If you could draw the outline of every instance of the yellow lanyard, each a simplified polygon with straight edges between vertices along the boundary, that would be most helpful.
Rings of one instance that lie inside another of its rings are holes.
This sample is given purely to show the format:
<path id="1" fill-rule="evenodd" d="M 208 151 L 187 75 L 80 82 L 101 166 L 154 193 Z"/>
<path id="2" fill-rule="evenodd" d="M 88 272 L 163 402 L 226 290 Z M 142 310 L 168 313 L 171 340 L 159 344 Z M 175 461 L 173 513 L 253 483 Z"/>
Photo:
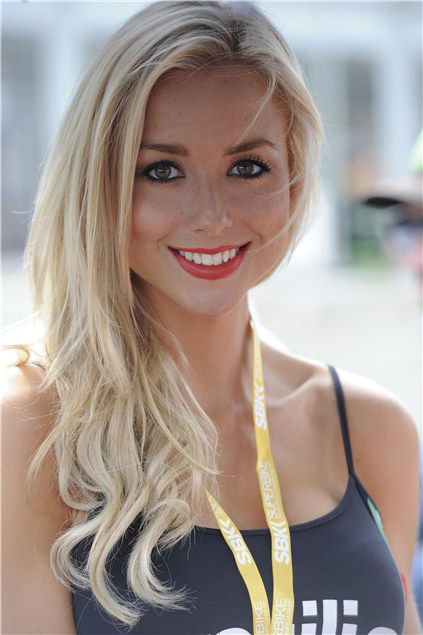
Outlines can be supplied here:
<path id="1" fill-rule="evenodd" d="M 266 409 L 260 343 L 253 320 L 250 318 L 253 337 L 254 366 L 253 371 L 253 398 L 252 402 L 258 458 L 256 465 L 263 507 L 271 534 L 272 553 L 273 593 L 272 615 L 270 616 L 268 599 L 262 579 L 251 553 L 235 524 L 206 488 L 206 491 L 211 508 L 225 540 L 232 552 L 237 566 L 248 589 L 253 613 L 254 635 L 292 634 L 294 603 L 291 544 L 289 528 L 283 508 L 278 479 L 271 452 Z"/>

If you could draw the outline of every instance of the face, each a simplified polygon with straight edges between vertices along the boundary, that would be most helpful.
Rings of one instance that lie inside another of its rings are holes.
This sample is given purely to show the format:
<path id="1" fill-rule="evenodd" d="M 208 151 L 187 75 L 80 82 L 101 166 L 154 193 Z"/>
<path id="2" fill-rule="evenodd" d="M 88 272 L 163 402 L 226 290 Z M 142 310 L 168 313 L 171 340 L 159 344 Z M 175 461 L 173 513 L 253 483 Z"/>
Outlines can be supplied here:
<path id="1" fill-rule="evenodd" d="M 242 138 L 240 145 L 257 138 L 269 140 L 253 148 L 229 154 L 227 150 L 233 146 L 255 114 L 265 89 L 263 81 L 250 70 L 239 67 L 213 67 L 188 77 L 188 73 L 178 70 L 154 87 L 148 101 L 140 151 L 138 155 L 133 194 L 131 244 L 131 268 L 137 275 L 137 283 L 148 300 L 157 310 L 182 310 L 204 317 L 222 315 L 234 308 L 248 292 L 280 259 L 287 239 L 284 235 L 268 244 L 283 228 L 289 217 L 289 178 L 284 114 L 276 103 L 268 103 L 246 137 Z M 189 249 L 201 254 L 207 249 L 226 251 L 228 246 L 242 246 L 247 243 L 248 250 L 242 249 L 232 262 L 218 266 L 195 263 L 198 257 L 193 256 L 196 276 L 191 263 L 170 248 Z M 183 153 L 146 148 L 147 144 L 183 145 Z M 274 193 L 283 186 L 283 193 Z"/>

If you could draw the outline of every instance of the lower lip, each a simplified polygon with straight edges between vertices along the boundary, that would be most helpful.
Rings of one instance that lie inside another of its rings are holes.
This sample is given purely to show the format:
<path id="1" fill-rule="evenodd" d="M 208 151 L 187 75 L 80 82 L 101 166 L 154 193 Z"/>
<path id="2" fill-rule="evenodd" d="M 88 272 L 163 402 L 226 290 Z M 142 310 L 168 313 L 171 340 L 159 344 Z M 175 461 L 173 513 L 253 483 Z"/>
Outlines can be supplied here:
<path id="1" fill-rule="evenodd" d="M 234 258 L 225 263 L 223 262 L 219 265 L 206 265 L 198 264 L 193 261 L 189 261 L 179 254 L 179 252 L 169 248 L 172 252 L 178 262 L 185 271 L 196 277 L 206 279 L 216 279 L 228 276 L 237 270 L 243 260 L 248 249 L 251 243 L 248 243 L 238 251 Z"/>

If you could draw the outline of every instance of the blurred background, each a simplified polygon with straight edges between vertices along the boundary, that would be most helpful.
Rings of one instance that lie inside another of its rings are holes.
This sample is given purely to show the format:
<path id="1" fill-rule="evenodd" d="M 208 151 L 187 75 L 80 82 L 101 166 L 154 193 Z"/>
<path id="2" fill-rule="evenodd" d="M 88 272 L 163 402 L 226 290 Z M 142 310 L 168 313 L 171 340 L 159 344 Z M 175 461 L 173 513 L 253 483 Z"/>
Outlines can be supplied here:
<path id="1" fill-rule="evenodd" d="M 301 355 L 315 358 L 376 380 L 401 398 L 414 418 L 422 439 L 421 362 L 422 255 L 421 150 L 422 108 L 422 4 L 418 2 L 256 2 L 287 39 L 301 63 L 311 91 L 322 116 L 325 134 L 322 164 L 322 204 L 288 266 L 283 266 L 270 280 L 250 292 L 250 304 L 265 337 Z M 2 28 L 2 300 L 3 329 L 28 316 L 31 311 L 22 260 L 37 184 L 49 144 L 88 60 L 101 41 L 133 13 L 150 2 L 55 2 L 3 2 Z M 415 588 L 423 620 L 422 561 L 415 553 Z"/>

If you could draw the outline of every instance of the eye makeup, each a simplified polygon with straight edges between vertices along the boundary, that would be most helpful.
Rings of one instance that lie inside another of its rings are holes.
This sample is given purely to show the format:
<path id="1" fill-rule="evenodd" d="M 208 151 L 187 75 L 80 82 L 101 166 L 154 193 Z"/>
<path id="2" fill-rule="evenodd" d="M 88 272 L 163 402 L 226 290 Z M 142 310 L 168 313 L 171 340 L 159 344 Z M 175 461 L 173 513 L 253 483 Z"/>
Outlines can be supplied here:
<path id="1" fill-rule="evenodd" d="M 178 179 L 183 178 L 179 176 L 171 178 L 154 178 L 149 174 L 155 169 L 169 167 L 177 170 L 181 170 L 174 162 L 163 158 L 149 165 L 141 171 L 136 172 L 134 176 L 144 178 L 150 182 L 159 183 L 168 183 L 173 182 Z M 227 175 L 250 180 L 257 179 L 262 177 L 271 170 L 271 166 L 264 161 L 259 155 L 250 155 L 245 157 L 240 158 L 231 168 L 238 166 L 241 163 L 250 163 L 260 168 L 260 172 L 254 174 L 246 175 L 241 174 L 235 175 Z"/>

